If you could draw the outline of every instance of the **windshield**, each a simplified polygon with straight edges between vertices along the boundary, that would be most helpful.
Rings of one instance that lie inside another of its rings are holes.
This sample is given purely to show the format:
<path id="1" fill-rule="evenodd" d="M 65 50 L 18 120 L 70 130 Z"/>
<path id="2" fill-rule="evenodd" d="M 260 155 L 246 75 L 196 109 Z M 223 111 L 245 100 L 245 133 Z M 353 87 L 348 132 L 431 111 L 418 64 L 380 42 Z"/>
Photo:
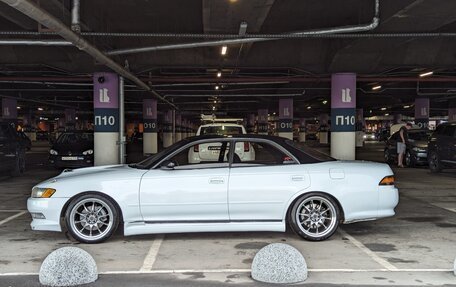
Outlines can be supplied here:
<path id="1" fill-rule="evenodd" d="M 93 142 L 93 133 L 76 133 L 69 132 L 61 134 L 55 143 L 60 144 L 79 144 L 82 142 Z"/>
<path id="2" fill-rule="evenodd" d="M 408 136 L 410 137 L 408 138 L 416 141 L 421 141 L 428 140 L 429 136 L 430 136 L 430 132 L 428 131 L 420 131 L 418 132 L 409 132 Z"/>
<path id="3" fill-rule="evenodd" d="M 242 134 L 242 127 L 236 126 L 230 126 L 222 125 L 220 126 L 211 126 L 201 127 L 200 135 L 235 135 Z"/>

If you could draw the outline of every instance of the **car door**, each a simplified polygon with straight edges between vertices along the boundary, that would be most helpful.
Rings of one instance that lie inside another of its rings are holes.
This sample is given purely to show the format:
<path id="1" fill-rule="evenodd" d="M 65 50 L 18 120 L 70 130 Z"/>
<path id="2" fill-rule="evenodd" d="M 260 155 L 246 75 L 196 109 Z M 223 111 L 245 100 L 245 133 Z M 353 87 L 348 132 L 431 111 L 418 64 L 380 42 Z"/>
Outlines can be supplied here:
<path id="1" fill-rule="evenodd" d="M 215 222 L 228 220 L 228 189 L 229 165 L 226 153 L 229 149 L 230 144 L 228 139 L 219 140 L 199 141 L 187 145 L 167 156 L 154 168 L 145 173 L 141 180 L 140 191 L 140 204 L 143 217 L 146 222 L 184 223 L 189 222 Z M 196 163 L 189 161 L 190 154 L 196 149 L 195 145 L 217 146 L 209 151 L 215 156 L 205 161 L 200 161 Z"/>
<path id="2" fill-rule="evenodd" d="M 289 153 L 274 142 L 266 140 L 253 139 L 255 140 L 238 140 L 235 146 L 249 146 L 254 149 L 255 154 L 251 159 L 242 157 L 236 153 L 233 154 L 233 159 L 230 171 L 229 186 L 229 210 L 230 220 L 235 221 L 275 221 L 282 220 L 284 212 L 291 197 L 298 192 L 305 189 L 310 186 L 310 181 L 308 173 L 303 165 L 298 164 L 296 159 Z"/>

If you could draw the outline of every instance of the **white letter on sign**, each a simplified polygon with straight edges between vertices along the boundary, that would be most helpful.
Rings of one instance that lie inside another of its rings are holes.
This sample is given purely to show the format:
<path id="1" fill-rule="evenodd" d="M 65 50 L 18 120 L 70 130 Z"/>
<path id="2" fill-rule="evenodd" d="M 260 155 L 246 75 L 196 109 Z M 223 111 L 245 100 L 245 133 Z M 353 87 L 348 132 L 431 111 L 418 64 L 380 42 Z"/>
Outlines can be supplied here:
<path id="1" fill-rule="evenodd" d="M 342 115 L 338 115 L 340 116 L 336 116 L 336 125 L 343 125 L 344 119 Z"/>
<path id="2" fill-rule="evenodd" d="M 351 102 L 350 89 L 348 88 L 344 89 L 342 89 L 342 102 L 350 103 Z"/>

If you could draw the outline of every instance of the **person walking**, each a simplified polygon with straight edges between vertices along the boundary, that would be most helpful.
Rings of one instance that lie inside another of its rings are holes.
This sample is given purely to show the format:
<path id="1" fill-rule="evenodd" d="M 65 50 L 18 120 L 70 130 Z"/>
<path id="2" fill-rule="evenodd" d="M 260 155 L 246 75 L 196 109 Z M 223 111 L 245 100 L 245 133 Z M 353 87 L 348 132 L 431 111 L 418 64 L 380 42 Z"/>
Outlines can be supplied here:
<path id="1" fill-rule="evenodd" d="M 398 163 L 398 167 L 404 168 L 403 161 L 404 155 L 406 151 L 406 145 L 408 141 L 408 130 L 412 128 L 412 124 L 409 122 L 405 124 L 407 125 L 401 127 L 399 131 L 399 138 L 397 142 Z"/>

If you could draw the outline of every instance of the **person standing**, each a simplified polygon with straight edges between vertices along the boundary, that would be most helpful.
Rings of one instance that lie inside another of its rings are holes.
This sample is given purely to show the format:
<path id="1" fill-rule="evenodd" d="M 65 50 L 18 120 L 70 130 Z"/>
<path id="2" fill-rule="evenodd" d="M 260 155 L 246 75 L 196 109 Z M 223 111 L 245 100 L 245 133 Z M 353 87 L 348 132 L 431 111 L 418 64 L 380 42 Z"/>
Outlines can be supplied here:
<path id="1" fill-rule="evenodd" d="M 404 155 L 406 151 L 406 145 L 408 141 L 408 130 L 411 129 L 412 125 L 409 121 L 406 125 L 401 127 L 399 131 L 399 137 L 397 143 L 398 163 L 398 167 L 404 168 L 403 161 Z"/>

